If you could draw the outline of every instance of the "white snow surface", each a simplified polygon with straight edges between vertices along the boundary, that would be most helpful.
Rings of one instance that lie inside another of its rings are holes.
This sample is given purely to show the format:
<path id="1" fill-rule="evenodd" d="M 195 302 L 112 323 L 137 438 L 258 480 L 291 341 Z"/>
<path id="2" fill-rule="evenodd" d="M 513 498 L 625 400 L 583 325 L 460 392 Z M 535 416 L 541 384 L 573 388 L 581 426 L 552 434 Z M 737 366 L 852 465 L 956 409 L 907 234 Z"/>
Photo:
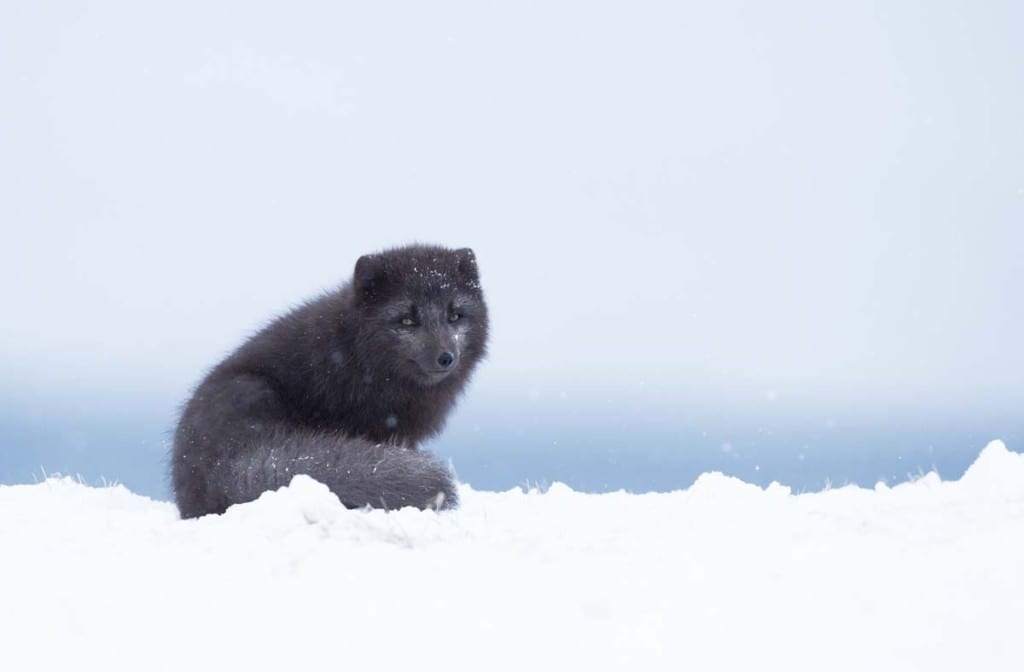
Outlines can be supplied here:
<path id="1" fill-rule="evenodd" d="M 219 516 L 180 521 L 173 504 L 142 498 L 121 487 L 90 488 L 67 478 L 0 488 L 0 668 L 7 670 L 358 670 L 631 669 L 1024 670 L 1024 457 L 993 441 L 959 481 L 942 481 L 935 473 L 896 487 L 846 487 L 802 495 L 776 484 L 763 489 L 717 473 L 703 475 L 687 490 L 663 494 L 581 494 L 557 483 L 545 492 L 481 492 L 462 486 L 462 508 L 449 512 L 345 510 L 326 487 L 306 477 Z"/>

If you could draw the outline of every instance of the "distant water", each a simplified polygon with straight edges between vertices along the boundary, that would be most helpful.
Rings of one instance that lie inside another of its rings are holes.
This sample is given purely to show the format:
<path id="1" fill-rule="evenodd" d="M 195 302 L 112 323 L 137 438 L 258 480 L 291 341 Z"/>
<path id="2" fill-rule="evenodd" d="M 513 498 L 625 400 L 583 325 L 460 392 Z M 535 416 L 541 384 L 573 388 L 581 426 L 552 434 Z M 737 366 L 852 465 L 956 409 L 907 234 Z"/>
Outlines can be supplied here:
<path id="1" fill-rule="evenodd" d="M 561 431 L 556 439 L 540 432 L 525 432 L 511 436 L 492 437 L 475 445 L 468 436 L 451 436 L 436 448 L 440 454 L 450 456 L 461 478 L 478 488 L 502 489 L 517 485 L 545 485 L 558 480 L 578 490 L 598 493 L 620 489 L 636 492 L 669 491 L 689 486 L 702 472 L 719 471 L 762 486 L 777 481 L 802 492 L 852 483 L 870 487 L 881 481 L 892 485 L 935 470 L 945 479 L 958 479 L 990 439 L 1002 438 L 1012 450 L 1024 448 L 1024 432 L 1020 428 L 1008 433 L 967 428 L 929 427 L 904 428 L 878 427 L 821 435 L 798 431 L 770 436 L 738 433 L 730 440 L 711 440 L 700 432 L 667 429 L 607 432 L 595 436 Z"/>
<path id="2" fill-rule="evenodd" d="M 898 483 L 934 469 L 949 480 L 960 476 L 990 439 L 1003 439 L 1011 450 L 1024 451 L 1024 421 L 991 418 L 974 421 L 861 422 L 856 424 L 793 420 L 772 424 L 739 416 L 710 423 L 667 418 L 643 419 L 624 412 L 617 419 L 595 409 L 558 417 L 525 407 L 494 412 L 459 412 L 441 437 L 424 446 L 451 460 L 460 478 L 478 489 L 501 490 L 519 486 L 542 487 L 559 480 L 580 491 L 668 491 L 688 486 L 703 472 L 720 471 L 763 486 L 775 480 L 800 491 L 817 491 L 828 485 Z M 120 482 L 138 493 L 161 499 L 170 498 L 166 474 L 173 409 L 165 406 L 118 412 L 72 411 L 27 414 L 11 408 L 0 409 L 0 483 L 31 482 L 53 472 L 79 475 L 89 483 Z"/>

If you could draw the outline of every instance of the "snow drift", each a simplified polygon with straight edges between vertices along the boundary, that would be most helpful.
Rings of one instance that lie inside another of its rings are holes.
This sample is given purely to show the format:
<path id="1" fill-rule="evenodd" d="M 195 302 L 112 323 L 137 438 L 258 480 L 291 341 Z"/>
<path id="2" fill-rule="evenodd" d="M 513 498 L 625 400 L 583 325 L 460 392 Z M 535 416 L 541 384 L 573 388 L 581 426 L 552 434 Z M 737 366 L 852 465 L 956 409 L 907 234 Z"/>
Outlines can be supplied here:
<path id="1" fill-rule="evenodd" d="M 797 495 L 780 485 L 762 489 L 719 474 L 706 474 L 687 490 L 664 494 L 581 494 L 556 484 L 546 492 L 480 492 L 464 486 L 459 511 L 346 511 L 323 485 L 304 477 L 222 515 L 181 522 L 172 504 L 141 498 L 120 487 L 92 488 L 61 478 L 34 485 L 0 487 L 0 667 L 12 670 L 51 669 L 153 670 L 258 669 L 587 669 L 1020 669 L 1024 655 L 1024 458 L 993 441 L 959 481 L 943 482 L 934 473 L 897 487 L 847 488 Z"/>

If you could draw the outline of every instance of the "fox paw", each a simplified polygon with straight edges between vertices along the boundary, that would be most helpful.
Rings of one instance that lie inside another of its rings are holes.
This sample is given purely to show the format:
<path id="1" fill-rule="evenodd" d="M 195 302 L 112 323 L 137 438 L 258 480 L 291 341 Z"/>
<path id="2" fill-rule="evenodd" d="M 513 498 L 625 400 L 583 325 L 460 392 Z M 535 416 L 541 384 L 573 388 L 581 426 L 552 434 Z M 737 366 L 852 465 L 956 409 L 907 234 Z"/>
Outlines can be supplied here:
<path id="1" fill-rule="evenodd" d="M 442 509 L 446 498 L 444 491 L 439 491 L 431 498 L 426 502 L 425 509 L 433 510 L 437 511 Z"/>

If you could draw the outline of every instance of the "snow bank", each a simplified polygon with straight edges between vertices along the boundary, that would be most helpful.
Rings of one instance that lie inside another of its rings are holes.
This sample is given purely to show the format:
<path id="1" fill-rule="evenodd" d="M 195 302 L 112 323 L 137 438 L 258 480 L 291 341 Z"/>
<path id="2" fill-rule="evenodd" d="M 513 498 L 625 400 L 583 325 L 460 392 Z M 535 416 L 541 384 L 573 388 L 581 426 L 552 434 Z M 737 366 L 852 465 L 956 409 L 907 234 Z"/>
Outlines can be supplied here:
<path id="1" fill-rule="evenodd" d="M 665 494 L 579 494 L 559 484 L 544 492 L 480 492 L 464 487 L 461 510 L 439 514 L 407 510 L 386 513 L 344 510 L 326 487 L 305 477 L 223 515 L 181 522 L 172 505 L 137 496 L 120 487 L 92 489 L 67 479 L 0 488 L 0 667 L 10 670 L 498 669 L 837 669 L 1018 670 L 1024 662 L 1024 458 L 994 441 L 959 482 L 943 482 L 934 474 L 897 487 L 844 488 L 797 496 L 778 484 L 762 489 L 719 474 L 705 474 L 688 490 Z"/>

